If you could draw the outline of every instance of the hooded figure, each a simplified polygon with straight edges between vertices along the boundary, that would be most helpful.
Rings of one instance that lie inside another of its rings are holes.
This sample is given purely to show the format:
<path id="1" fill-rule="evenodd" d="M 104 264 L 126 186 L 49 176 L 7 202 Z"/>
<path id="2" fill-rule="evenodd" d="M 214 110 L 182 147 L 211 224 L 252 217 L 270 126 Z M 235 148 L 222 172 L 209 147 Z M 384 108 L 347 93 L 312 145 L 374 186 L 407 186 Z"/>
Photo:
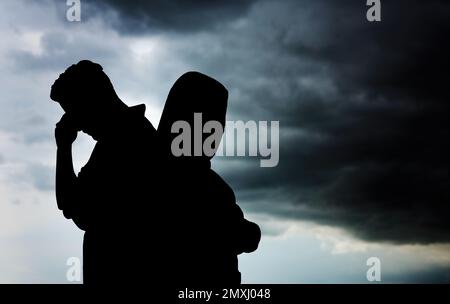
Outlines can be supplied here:
<path id="1" fill-rule="evenodd" d="M 238 264 L 237 255 L 246 252 L 251 252 L 257 249 L 261 234 L 259 226 L 245 219 L 242 211 L 237 204 L 233 190 L 220 176 L 211 169 L 210 161 L 218 147 L 225 123 L 228 93 L 225 87 L 216 80 L 197 72 L 188 72 L 180 77 L 172 87 L 167 99 L 157 132 L 159 147 L 163 155 L 159 157 L 163 160 L 165 184 L 161 198 L 165 203 L 173 208 L 168 215 L 173 219 L 170 231 L 171 244 L 169 248 L 171 280 L 180 285 L 222 285 L 239 284 L 241 280 Z M 200 139 L 198 133 L 192 134 L 198 126 L 199 122 L 193 120 L 201 115 L 202 122 L 201 129 L 210 121 L 216 122 L 208 132 L 219 132 L 218 140 L 210 146 L 205 141 L 212 135 L 203 133 Z M 214 147 L 213 153 L 204 153 L 204 145 Z M 190 139 L 180 133 L 190 131 Z M 179 141 L 180 136 L 189 140 Z M 176 149 L 183 151 L 180 156 Z"/>

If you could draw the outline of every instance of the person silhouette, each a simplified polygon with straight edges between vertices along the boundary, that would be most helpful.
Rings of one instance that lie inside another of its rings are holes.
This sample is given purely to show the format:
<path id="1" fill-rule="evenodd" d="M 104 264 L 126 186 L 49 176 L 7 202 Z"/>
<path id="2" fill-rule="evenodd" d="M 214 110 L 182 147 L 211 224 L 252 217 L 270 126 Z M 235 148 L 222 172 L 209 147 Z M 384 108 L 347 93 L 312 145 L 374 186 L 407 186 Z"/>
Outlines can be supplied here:
<path id="1" fill-rule="evenodd" d="M 241 275 L 238 269 L 237 255 L 246 252 L 251 252 L 257 249 L 261 236 L 259 226 L 245 219 L 242 211 L 237 204 L 233 190 L 220 176 L 211 169 L 211 159 L 218 147 L 220 140 L 215 144 L 213 154 L 202 151 L 200 155 L 195 156 L 195 144 L 203 146 L 206 135 L 202 135 L 202 140 L 197 141 L 191 136 L 190 142 L 184 142 L 183 145 L 187 145 L 187 155 L 174 156 L 173 147 L 174 139 L 181 134 L 172 131 L 177 121 L 185 121 L 193 130 L 195 113 L 202 115 L 203 122 L 216 121 L 224 130 L 228 95 L 226 88 L 216 80 L 198 72 L 189 72 L 184 74 L 175 82 L 168 95 L 157 131 L 159 150 L 161 154 L 158 158 L 164 165 L 164 183 L 168 189 L 159 197 L 172 207 L 170 214 L 172 220 L 171 239 L 176 241 L 169 247 L 174 255 L 171 262 L 172 282 L 179 286 L 202 285 L 210 285 L 219 286 L 241 284 Z"/>
<path id="2" fill-rule="evenodd" d="M 65 113 L 57 124 L 55 130 L 57 149 L 56 178 L 56 196 L 58 208 L 81 229 L 85 231 L 83 245 L 83 278 L 85 284 L 128 283 L 139 283 L 144 281 L 149 271 L 144 269 L 149 256 L 153 256 L 149 247 L 148 234 L 152 227 L 148 219 L 155 206 L 150 210 L 148 197 L 154 180 L 154 162 L 156 130 L 144 116 L 145 104 L 129 107 L 118 97 L 110 80 L 99 64 L 87 60 L 83 60 L 66 69 L 52 85 L 50 97 L 62 107 Z M 89 160 L 76 176 L 73 168 L 71 147 L 77 136 L 77 131 L 83 131 L 97 141 Z"/>

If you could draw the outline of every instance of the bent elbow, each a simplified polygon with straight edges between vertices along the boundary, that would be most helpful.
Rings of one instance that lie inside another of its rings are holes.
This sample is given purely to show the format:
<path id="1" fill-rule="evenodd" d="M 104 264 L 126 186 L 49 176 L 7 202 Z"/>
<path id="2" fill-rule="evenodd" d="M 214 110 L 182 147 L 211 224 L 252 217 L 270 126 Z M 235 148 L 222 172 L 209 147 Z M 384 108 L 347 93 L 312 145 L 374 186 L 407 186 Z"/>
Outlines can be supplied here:
<path id="1" fill-rule="evenodd" d="M 258 248 L 261 237 L 261 232 L 260 227 L 256 224 L 252 222 L 246 221 L 245 229 L 243 235 L 242 246 L 240 251 L 242 252 L 249 253 L 254 252 Z"/>

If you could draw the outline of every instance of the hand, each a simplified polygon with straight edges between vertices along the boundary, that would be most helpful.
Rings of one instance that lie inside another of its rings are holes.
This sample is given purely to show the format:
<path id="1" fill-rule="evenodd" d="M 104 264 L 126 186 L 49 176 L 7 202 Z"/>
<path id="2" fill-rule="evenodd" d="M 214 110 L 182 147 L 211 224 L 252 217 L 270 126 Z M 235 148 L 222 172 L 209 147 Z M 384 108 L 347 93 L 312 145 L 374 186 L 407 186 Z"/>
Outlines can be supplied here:
<path id="1" fill-rule="evenodd" d="M 62 147 L 66 147 L 71 146 L 77 137 L 78 130 L 73 122 L 66 112 L 62 117 L 60 121 L 56 124 L 55 132 L 55 136 L 57 147 L 61 148 Z"/>

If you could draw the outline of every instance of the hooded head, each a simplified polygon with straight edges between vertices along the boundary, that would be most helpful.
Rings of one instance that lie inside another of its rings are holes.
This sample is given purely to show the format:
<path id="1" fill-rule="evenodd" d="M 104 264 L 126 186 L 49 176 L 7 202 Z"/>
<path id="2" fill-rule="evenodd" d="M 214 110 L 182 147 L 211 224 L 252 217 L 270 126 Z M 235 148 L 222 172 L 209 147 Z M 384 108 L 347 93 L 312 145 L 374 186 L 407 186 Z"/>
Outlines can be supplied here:
<path id="1" fill-rule="evenodd" d="M 176 121 L 185 121 L 191 128 L 190 156 L 180 156 L 176 158 L 186 161 L 209 161 L 213 155 L 204 153 L 203 148 L 200 156 L 195 156 L 195 144 L 201 142 L 202 147 L 205 140 L 210 134 L 201 132 L 202 140 L 200 141 L 194 138 L 200 134 L 194 134 L 194 113 L 198 118 L 201 113 L 202 127 L 208 122 L 213 121 L 218 122 L 221 126 L 222 132 L 225 126 L 225 119 L 227 106 L 228 92 L 226 88 L 216 80 L 198 72 L 189 72 L 182 75 L 175 83 L 172 87 L 167 98 L 158 129 L 158 136 L 164 152 L 170 158 L 174 157 L 171 148 L 173 140 L 181 134 L 172 132 L 172 127 Z M 219 142 L 217 142 L 214 152 L 217 150 Z M 211 130 L 213 132 L 218 130 Z"/>
<path id="2" fill-rule="evenodd" d="M 101 65 L 87 60 L 83 60 L 66 69 L 52 85 L 50 95 L 51 99 L 59 103 L 63 109 L 71 118 L 78 129 L 87 133 L 94 137 L 102 137 L 107 130 L 107 125 L 111 125 L 113 115 L 126 106 L 118 97 L 108 76 L 104 73 Z"/>

